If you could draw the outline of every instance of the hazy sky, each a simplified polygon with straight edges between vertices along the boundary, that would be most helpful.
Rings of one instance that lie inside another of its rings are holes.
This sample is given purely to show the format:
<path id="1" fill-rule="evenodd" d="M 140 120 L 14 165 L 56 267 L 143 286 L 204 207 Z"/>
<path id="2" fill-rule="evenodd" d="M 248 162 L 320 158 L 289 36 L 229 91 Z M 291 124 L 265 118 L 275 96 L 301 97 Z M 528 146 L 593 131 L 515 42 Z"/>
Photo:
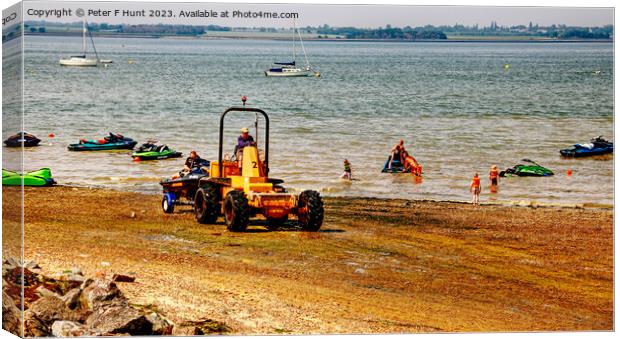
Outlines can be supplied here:
<path id="1" fill-rule="evenodd" d="M 79 17 L 75 15 L 76 9 L 111 11 L 109 16 L 87 16 L 88 22 L 126 23 L 130 24 L 151 23 L 206 25 L 210 24 L 239 27 L 292 27 L 292 19 L 238 18 L 223 18 L 220 13 L 228 10 L 231 17 L 234 11 L 273 12 L 279 13 L 288 12 L 299 13 L 297 24 L 303 26 L 315 26 L 325 24 L 332 26 L 379 27 L 389 24 L 398 27 L 427 25 L 458 24 L 488 26 L 492 20 L 502 25 L 528 24 L 530 21 L 541 25 L 562 24 L 585 26 L 599 26 L 613 23 L 613 8 L 561 7 L 495 7 L 473 6 L 423 6 L 389 5 L 271 4 L 208 3 L 114 2 L 95 2 L 91 1 L 73 2 L 24 1 L 25 20 L 42 20 L 62 22 L 71 22 L 78 21 Z M 61 9 L 72 9 L 72 16 L 54 17 L 40 17 L 27 14 L 28 9 L 38 10 Z M 181 11 L 191 12 L 198 10 L 216 11 L 219 17 L 201 18 L 180 18 Z M 150 10 L 171 10 L 171 14 L 176 17 L 164 18 L 148 17 Z M 122 10 L 139 11 L 145 10 L 146 17 L 134 17 L 123 15 Z M 121 10 L 116 16 L 114 10 Z"/>

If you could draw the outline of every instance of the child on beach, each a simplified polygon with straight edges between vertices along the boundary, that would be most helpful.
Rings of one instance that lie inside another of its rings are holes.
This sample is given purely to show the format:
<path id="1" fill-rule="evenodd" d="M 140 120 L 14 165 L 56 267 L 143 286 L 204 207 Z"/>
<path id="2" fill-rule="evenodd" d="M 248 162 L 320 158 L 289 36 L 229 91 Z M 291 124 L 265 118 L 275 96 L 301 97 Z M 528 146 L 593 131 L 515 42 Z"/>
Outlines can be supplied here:
<path id="1" fill-rule="evenodd" d="M 479 199 L 481 190 L 480 179 L 478 173 L 475 173 L 474 177 L 472 179 L 470 186 L 470 190 L 472 193 L 472 204 L 475 205 L 479 205 Z"/>
<path id="2" fill-rule="evenodd" d="M 491 182 L 491 184 L 490 189 L 492 193 L 496 193 L 497 192 L 499 176 L 499 173 L 496 165 L 493 165 L 489 173 L 489 178 Z"/>
<path id="3" fill-rule="evenodd" d="M 340 178 L 343 179 L 352 180 L 352 173 L 350 163 L 347 159 L 344 159 L 344 172 L 341 176 Z"/>

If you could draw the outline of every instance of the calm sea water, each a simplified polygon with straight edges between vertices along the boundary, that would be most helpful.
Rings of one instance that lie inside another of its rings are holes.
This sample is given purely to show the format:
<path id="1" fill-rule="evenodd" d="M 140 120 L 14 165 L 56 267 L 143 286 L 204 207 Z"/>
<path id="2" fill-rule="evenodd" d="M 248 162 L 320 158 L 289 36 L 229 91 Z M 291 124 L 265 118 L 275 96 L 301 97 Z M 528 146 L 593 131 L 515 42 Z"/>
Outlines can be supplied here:
<path id="1" fill-rule="evenodd" d="M 249 97 L 249 105 L 269 112 L 272 124 L 270 158 L 272 176 L 284 179 L 291 190 L 316 189 L 327 195 L 347 195 L 420 199 L 469 200 L 468 185 L 473 172 L 480 172 L 486 186 L 489 167 L 494 164 L 503 170 L 528 157 L 558 173 L 551 178 L 512 178 L 501 180 L 499 193 L 492 195 L 484 187 L 482 200 L 514 201 L 531 200 L 556 203 L 613 203 L 613 159 L 561 160 L 558 150 L 598 135 L 613 138 L 613 45 L 606 43 L 389 43 L 360 42 L 305 42 L 310 60 L 321 72 L 322 78 L 266 78 L 261 72 L 274 61 L 290 55 L 290 43 L 275 41 L 144 39 L 95 39 L 101 57 L 115 60 L 109 68 L 66 68 L 58 65 L 59 58 L 80 52 L 81 38 L 26 36 L 25 41 L 25 95 L 26 129 L 44 139 L 43 146 L 26 151 L 26 169 L 49 166 L 61 184 L 98 185 L 117 189 L 159 192 L 158 181 L 179 171 L 184 159 L 134 163 L 126 151 L 95 153 L 68 152 L 66 147 L 80 138 L 97 138 L 111 130 L 144 142 L 152 137 L 186 154 L 193 149 L 208 159 L 216 158 L 219 114 L 229 106 L 239 105 L 242 94 Z M 409 175 L 380 174 L 390 147 L 400 139 L 425 168 L 423 183 L 415 183 Z M 228 124 L 225 152 L 232 152 L 239 127 L 253 125 L 254 116 L 235 115 Z M 348 183 L 339 180 L 345 157 L 351 161 L 356 181 Z M 17 131 L 3 130 L 3 138 Z M 570 178 L 565 175 L 568 168 L 574 173 Z"/>

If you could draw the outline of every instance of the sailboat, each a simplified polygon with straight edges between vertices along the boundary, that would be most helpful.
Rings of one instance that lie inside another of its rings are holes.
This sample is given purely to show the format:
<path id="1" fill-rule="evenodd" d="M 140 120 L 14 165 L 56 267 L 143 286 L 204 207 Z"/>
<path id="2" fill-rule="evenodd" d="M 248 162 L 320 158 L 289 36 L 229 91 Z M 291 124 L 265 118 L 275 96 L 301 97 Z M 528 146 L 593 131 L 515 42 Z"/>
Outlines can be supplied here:
<path id="1" fill-rule="evenodd" d="M 308 60 L 306 52 L 303 43 L 300 32 L 296 28 L 295 21 L 293 21 L 294 26 L 293 33 L 293 60 L 289 62 L 274 62 L 274 66 L 264 72 L 265 76 L 270 77 L 294 77 L 315 76 L 319 77 L 320 73 L 312 69 Z M 304 56 L 306 64 L 304 68 L 301 68 L 296 65 L 296 54 L 295 33 L 297 33 Z"/>
<path id="2" fill-rule="evenodd" d="M 86 50 L 87 44 L 86 40 L 87 28 L 86 21 L 84 18 L 83 22 L 82 47 L 82 54 L 63 59 L 60 59 L 59 64 L 63 66 L 68 66 L 91 67 L 97 66 L 100 64 L 108 64 L 113 62 L 110 60 L 103 60 L 99 59 L 98 55 L 95 48 L 94 41 L 92 40 L 92 36 L 90 36 L 93 45 L 93 49 L 95 54 L 95 58 L 88 58 L 86 54 Z"/>

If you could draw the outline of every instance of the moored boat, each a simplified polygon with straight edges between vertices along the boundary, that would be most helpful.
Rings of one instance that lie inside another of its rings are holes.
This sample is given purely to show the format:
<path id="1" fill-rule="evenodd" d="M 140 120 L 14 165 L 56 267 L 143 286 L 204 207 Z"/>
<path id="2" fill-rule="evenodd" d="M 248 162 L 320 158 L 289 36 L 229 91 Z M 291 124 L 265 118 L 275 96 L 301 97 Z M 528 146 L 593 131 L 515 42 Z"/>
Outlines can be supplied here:
<path id="1" fill-rule="evenodd" d="M 156 160 L 181 157 L 182 153 L 170 148 L 166 145 L 157 145 L 154 141 L 150 141 L 140 146 L 138 150 L 132 153 L 132 157 L 135 159 L 146 160 Z"/>
<path id="2" fill-rule="evenodd" d="M 82 139 L 79 143 L 75 144 L 71 144 L 67 147 L 69 151 L 98 151 L 105 150 L 128 149 L 133 149 L 137 143 L 137 142 L 130 138 L 125 137 L 119 134 L 110 133 L 110 134 L 102 139 L 96 140 L 88 140 Z"/>
<path id="3" fill-rule="evenodd" d="M 590 143 L 580 144 L 574 144 L 573 148 L 560 150 L 560 154 L 564 157 L 586 157 L 591 156 L 602 155 L 606 154 L 613 153 L 613 142 L 608 141 L 599 136 L 599 137 L 591 139 Z"/>
<path id="4" fill-rule="evenodd" d="M 32 134 L 25 132 L 20 132 L 16 134 L 7 138 L 3 143 L 8 147 L 21 147 L 23 144 L 23 147 L 31 147 L 38 146 L 41 140 Z"/>

